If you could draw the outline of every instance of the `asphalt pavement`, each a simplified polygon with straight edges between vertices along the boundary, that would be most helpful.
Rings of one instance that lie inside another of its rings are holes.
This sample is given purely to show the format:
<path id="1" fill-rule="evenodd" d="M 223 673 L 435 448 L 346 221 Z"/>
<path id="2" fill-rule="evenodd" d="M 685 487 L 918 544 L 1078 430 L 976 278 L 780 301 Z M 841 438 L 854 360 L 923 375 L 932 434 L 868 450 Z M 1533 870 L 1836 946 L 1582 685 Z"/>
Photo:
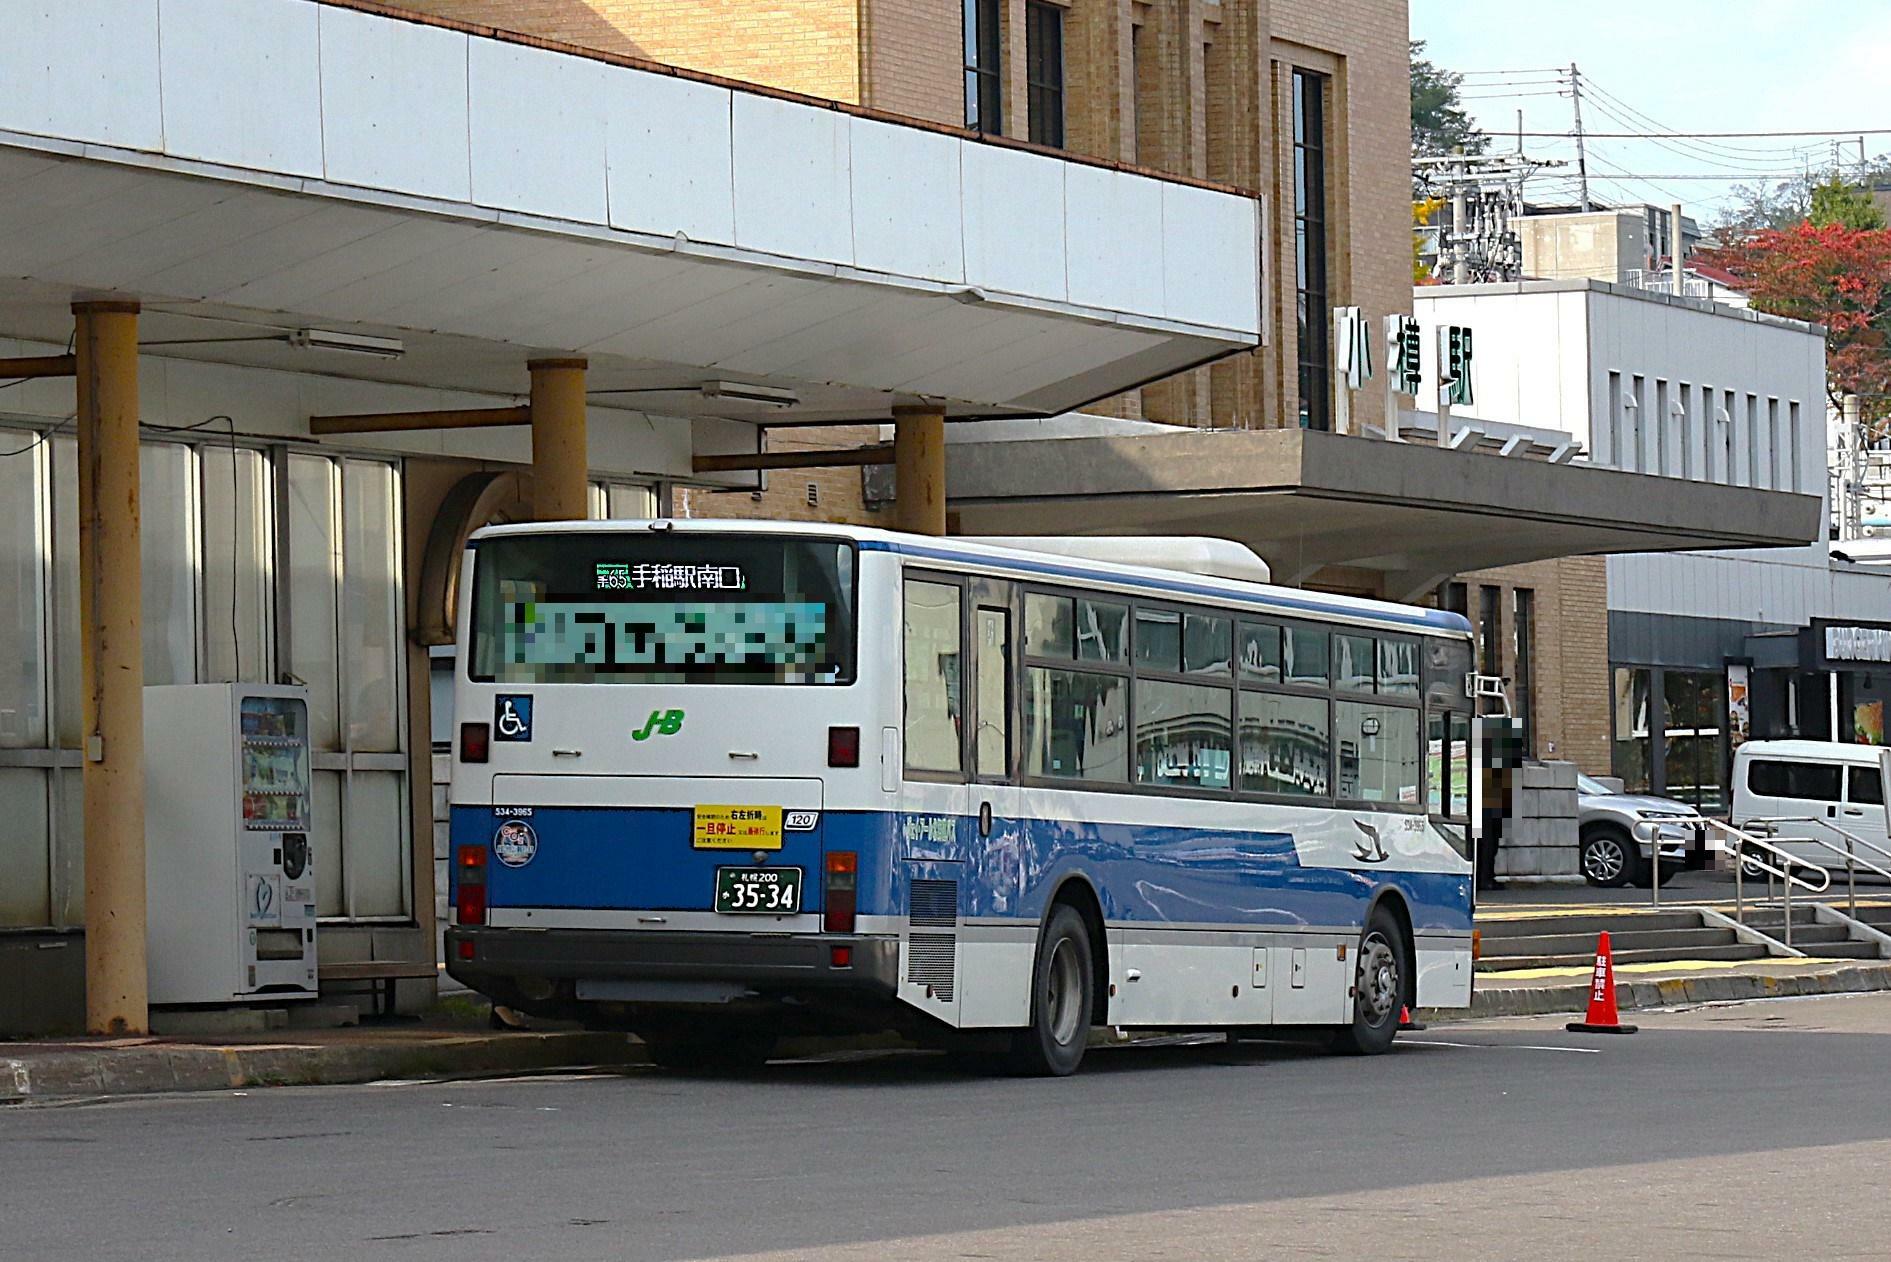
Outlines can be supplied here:
<path id="1" fill-rule="evenodd" d="M 0 1258 L 21 1259 L 676 1259 L 745 1257 L 842 1259 L 1878 1257 L 1891 1253 L 1891 1206 L 1881 1192 L 1891 1153 L 1891 995 L 1858 995 L 1638 1015 L 1643 1033 L 1618 1038 L 1566 1034 L 1558 1018 L 1434 1025 L 1380 1059 L 1341 1059 L 1276 1045 L 1129 1047 L 1094 1051 L 1079 1077 L 1051 1081 L 977 1077 L 923 1053 L 859 1053 L 769 1067 L 737 1078 L 684 1077 L 650 1069 L 476 1082 L 267 1089 L 0 1109 Z"/>

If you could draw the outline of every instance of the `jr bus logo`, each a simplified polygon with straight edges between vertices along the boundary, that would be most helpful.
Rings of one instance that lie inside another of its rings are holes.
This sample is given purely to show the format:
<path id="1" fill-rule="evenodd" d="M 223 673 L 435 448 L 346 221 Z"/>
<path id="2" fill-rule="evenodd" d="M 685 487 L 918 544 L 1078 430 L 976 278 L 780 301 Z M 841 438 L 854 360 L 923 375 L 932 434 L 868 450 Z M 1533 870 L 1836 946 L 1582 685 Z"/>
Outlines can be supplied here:
<path id="1" fill-rule="evenodd" d="M 685 717 L 685 711 L 678 709 L 663 711 L 652 711 L 644 727 L 640 730 L 632 733 L 632 739 L 641 743 L 654 735 L 671 736 L 678 734 L 682 729 Z"/>

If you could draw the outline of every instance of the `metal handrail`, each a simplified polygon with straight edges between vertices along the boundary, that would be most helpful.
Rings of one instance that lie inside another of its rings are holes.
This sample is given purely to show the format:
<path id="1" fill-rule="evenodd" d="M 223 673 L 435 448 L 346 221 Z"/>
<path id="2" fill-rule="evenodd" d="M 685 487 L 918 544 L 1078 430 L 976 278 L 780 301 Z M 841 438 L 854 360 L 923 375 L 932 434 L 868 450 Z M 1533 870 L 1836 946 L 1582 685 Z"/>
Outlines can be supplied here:
<path id="1" fill-rule="evenodd" d="M 1856 868 L 1861 865 L 1869 871 L 1891 881 L 1891 869 L 1855 855 L 1859 846 L 1891 861 L 1891 850 L 1876 844 L 1827 819 L 1814 816 L 1789 816 L 1785 817 L 1761 817 L 1750 820 L 1750 824 L 1764 824 L 1770 828 L 1782 824 L 1813 824 L 1824 828 L 1845 840 L 1846 845 L 1842 850 L 1836 843 L 1817 837 L 1795 838 L 1824 848 L 1845 859 L 1848 893 L 1848 915 L 1856 920 L 1856 893 L 1855 886 Z"/>
<path id="2" fill-rule="evenodd" d="M 1831 873 L 1821 865 L 1799 858 L 1771 843 L 1720 820 L 1709 817 L 1703 821 L 1706 825 L 1727 835 L 1733 844 L 1736 897 L 1736 920 L 1744 926 L 1744 871 L 1748 862 L 1768 874 L 1769 891 L 1773 877 L 1782 880 L 1782 899 L 1784 911 L 1784 945 L 1792 951 L 1792 889 L 1796 885 L 1812 893 L 1821 893 L 1830 887 Z M 1749 846 L 1778 860 L 1778 866 L 1746 853 Z M 1821 883 L 1816 885 L 1798 875 L 1793 869 L 1817 874 Z"/>

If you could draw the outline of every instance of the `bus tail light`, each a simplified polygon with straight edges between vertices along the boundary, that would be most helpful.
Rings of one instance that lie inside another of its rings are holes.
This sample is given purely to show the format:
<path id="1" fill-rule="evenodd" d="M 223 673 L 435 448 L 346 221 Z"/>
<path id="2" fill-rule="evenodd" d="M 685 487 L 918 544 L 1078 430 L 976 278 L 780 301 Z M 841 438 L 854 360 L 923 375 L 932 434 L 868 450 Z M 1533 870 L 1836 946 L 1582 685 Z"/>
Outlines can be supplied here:
<path id="1" fill-rule="evenodd" d="M 463 845 L 456 849 L 456 878 L 455 911 L 457 925 L 483 925 L 486 920 L 487 899 L 486 878 L 486 854 L 484 845 Z"/>
<path id="2" fill-rule="evenodd" d="M 481 722 L 464 722 L 460 728 L 460 760 L 465 763 L 487 763 L 489 759 L 490 729 L 488 724 Z"/>
<path id="3" fill-rule="evenodd" d="M 835 726 L 828 729 L 828 767 L 851 768 L 860 766 L 861 740 L 860 728 L 852 726 Z"/>
<path id="4" fill-rule="evenodd" d="M 456 923 L 461 926 L 478 926 L 486 924 L 486 890 L 484 885 L 470 885 L 462 883 L 458 891 L 456 902 Z"/>
<path id="5" fill-rule="evenodd" d="M 823 896 L 823 930 L 827 932 L 852 933 L 856 929 L 857 853 L 848 851 L 831 851 L 825 857 L 825 876 Z"/>

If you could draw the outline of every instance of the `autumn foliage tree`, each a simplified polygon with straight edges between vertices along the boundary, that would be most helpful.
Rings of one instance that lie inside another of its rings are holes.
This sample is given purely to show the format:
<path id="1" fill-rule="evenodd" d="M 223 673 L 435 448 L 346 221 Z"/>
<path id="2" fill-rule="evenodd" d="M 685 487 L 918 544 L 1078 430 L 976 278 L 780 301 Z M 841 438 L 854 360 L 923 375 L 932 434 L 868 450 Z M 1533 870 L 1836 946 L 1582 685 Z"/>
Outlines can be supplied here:
<path id="1" fill-rule="evenodd" d="M 1827 391 L 1835 408 L 1846 394 L 1860 394 L 1864 418 L 1881 432 L 1891 420 L 1891 229 L 1849 228 L 1838 222 L 1821 226 L 1806 220 L 1788 228 L 1760 230 L 1728 247 L 1698 253 L 1699 261 L 1730 271 L 1739 279 L 1754 309 L 1827 327 Z"/>

